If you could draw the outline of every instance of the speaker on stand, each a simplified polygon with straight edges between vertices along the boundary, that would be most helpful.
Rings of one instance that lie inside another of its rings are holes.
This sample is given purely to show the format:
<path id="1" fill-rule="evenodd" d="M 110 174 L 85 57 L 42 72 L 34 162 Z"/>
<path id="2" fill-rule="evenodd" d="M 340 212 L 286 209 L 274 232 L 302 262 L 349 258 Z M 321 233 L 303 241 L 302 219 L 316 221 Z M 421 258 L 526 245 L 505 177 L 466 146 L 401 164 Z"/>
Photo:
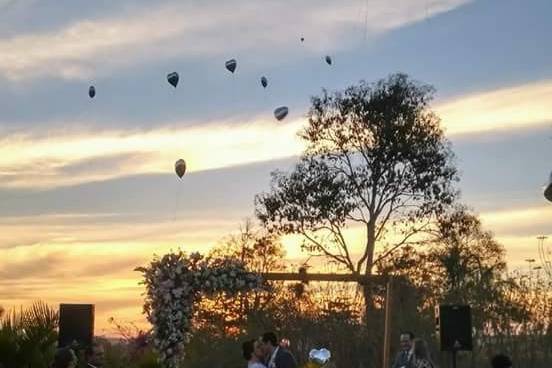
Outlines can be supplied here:
<path id="1" fill-rule="evenodd" d="M 90 349 L 92 346 L 94 334 L 94 315 L 95 309 L 93 304 L 60 304 L 59 313 L 59 328 L 58 347 L 61 348 L 71 346 L 75 343 L 81 348 Z"/>
<path id="2" fill-rule="evenodd" d="M 439 339 L 440 347 L 440 351 L 450 351 L 452 355 L 452 367 L 456 368 L 456 353 L 459 351 L 472 351 L 472 340 L 471 310 L 469 305 L 440 305 L 435 308 L 436 328 L 437 335 Z"/>

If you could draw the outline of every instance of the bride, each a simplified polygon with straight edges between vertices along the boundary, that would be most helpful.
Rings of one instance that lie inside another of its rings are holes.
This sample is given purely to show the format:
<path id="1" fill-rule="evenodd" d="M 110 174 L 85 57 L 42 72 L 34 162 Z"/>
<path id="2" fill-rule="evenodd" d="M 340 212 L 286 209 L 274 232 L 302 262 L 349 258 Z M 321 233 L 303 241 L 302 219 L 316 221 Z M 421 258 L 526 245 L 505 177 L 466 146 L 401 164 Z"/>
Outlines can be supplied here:
<path id="1" fill-rule="evenodd" d="M 258 340 L 248 340 L 242 344 L 243 357 L 247 362 L 247 368 L 267 368 L 263 363 L 262 365 L 262 360 L 263 354 L 261 349 L 260 349 Z"/>

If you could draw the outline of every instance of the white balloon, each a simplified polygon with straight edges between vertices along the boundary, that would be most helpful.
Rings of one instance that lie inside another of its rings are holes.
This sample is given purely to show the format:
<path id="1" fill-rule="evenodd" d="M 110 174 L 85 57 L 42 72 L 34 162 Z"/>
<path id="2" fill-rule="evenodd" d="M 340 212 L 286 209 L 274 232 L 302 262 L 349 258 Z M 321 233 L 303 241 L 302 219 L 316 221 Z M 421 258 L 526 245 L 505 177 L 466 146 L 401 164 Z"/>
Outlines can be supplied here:
<path id="1" fill-rule="evenodd" d="M 328 363 L 331 357 L 331 355 L 330 351 L 324 348 L 323 348 L 319 350 L 315 349 L 312 349 L 309 353 L 309 360 L 314 363 L 322 367 L 323 366 Z"/>

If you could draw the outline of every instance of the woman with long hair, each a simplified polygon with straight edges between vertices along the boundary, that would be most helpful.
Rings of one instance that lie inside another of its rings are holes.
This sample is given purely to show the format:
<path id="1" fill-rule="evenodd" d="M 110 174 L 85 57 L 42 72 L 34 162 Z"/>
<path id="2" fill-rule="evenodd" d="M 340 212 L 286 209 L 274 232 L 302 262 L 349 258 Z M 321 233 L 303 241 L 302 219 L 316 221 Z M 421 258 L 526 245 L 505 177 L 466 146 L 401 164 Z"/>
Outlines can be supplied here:
<path id="1" fill-rule="evenodd" d="M 438 368 L 431 358 L 428 346 L 426 341 L 419 338 L 414 338 L 412 346 L 412 366 L 415 368 Z"/>

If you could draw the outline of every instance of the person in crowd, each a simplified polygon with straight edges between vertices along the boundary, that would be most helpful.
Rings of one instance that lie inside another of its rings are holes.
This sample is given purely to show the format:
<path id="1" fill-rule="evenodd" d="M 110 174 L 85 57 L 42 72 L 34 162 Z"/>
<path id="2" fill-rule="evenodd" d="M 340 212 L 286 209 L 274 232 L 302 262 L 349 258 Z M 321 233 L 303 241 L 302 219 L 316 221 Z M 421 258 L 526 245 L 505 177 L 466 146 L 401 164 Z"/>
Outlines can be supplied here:
<path id="1" fill-rule="evenodd" d="M 415 336 L 411 331 L 405 331 L 400 333 L 400 351 L 398 352 L 392 365 L 392 368 L 410 368 L 410 362 L 412 357 L 411 350 L 412 346 L 412 342 Z"/>
<path id="2" fill-rule="evenodd" d="M 415 338 L 412 343 L 411 354 L 412 356 L 409 368 L 410 367 L 415 368 L 438 368 L 431 358 L 428 346 L 426 341 L 419 338 Z"/>
<path id="3" fill-rule="evenodd" d="M 77 358 L 74 352 L 71 348 L 61 348 L 56 351 L 54 358 L 53 365 L 52 363 L 52 368 L 77 368 Z"/>
<path id="4" fill-rule="evenodd" d="M 260 344 L 258 340 L 247 340 L 242 345 L 242 351 L 244 359 L 247 361 L 247 368 L 266 368 L 264 364 L 262 364 L 262 360 L 264 356 L 262 349 L 260 348 Z"/>
<path id="5" fill-rule="evenodd" d="M 513 365 L 511 360 L 508 355 L 502 354 L 496 354 L 491 360 L 491 362 L 492 368 L 512 368 Z"/>
<path id="6" fill-rule="evenodd" d="M 281 347 L 279 343 L 276 335 L 272 332 L 266 332 L 261 338 L 261 347 L 266 357 L 266 366 L 269 368 L 296 368 L 297 364 L 295 359 L 293 355 L 286 349 Z"/>
<path id="7" fill-rule="evenodd" d="M 87 360 L 89 368 L 99 368 L 103 367 L 104 363 L 104 357 L 105 353 L 104 351 L 104 347 L 101 341 L 95 340 L 93 343 L 91 348 L 87 355 Z"/>

